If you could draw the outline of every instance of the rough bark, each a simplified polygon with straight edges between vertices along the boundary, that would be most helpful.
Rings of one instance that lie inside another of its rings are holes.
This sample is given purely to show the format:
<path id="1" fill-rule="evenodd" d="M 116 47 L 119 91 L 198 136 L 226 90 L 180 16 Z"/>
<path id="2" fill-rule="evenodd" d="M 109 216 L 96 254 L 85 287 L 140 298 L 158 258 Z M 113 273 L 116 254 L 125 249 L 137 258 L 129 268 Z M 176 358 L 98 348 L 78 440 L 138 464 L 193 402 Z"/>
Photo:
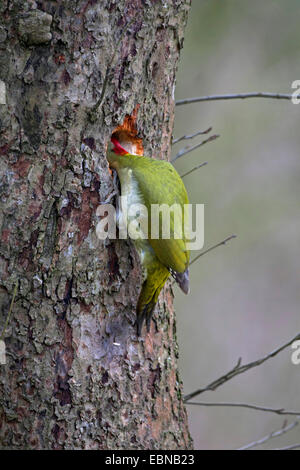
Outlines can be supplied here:
<path id="1" fill-rule="evenodd" d="M 147 155 L 157 158 L 168 158 L 173 121 L 175 74 L 190 0 L 123 0 L 31 1 L 9 0 L 0 2 L 2 23 L 0 27 L 0 78 L 7 98 L 0 105 L 0 138 L 1 172 L 0 333 L 7 315 L 16 283 L 17 293 L 11 318 L 5 334 L 7 363 L 0 366 L 0 442 L 3 449 L 188 449 L 192 445 L 181 395 L 181 383 L 178 375 L 176 330 L 170 285 L 165 288 L 155 313 L 150 332 L 138 340 L 134 329 L 135 308 L 140 286 L 141 272 L 134 250 L 128 241 L 101 241 L 96 237 L 97 207 L 113 189 L 104 150 L 112 131 L 139 103 L 138 128 Z M 93 108 L 102 96 L 98 109 Z"/>

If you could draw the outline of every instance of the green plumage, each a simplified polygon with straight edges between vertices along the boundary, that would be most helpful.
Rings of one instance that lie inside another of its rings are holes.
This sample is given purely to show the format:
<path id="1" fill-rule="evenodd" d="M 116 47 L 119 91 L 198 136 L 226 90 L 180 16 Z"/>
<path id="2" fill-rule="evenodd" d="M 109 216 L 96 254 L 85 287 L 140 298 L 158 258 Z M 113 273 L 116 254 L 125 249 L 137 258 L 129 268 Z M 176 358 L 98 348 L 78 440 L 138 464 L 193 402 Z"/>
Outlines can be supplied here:
<path id="1" fill-rule="evenodd" d="M 108 152 L 109 165 L 117 171 L 121 185 L 121 196 L 126 195 L 128 199 L 128 204 L 141 203 L 147 207 L 148 213 L 148 239 L 133 240 L 139 254 L 144 272 L 144 280 L 137 307 L 137 316 L 138 334 L 140 334 L 144 318 L 147 322 L 147 328 L 149 332 L 151 316 L 157 301 L 160 292 L 171 273 L 186 294 L 188 289 L 188 274 L 189 252 L 186 248 L 186 240 L 184 232 L 184 217 L 180 220 L 171 210 L 170 215 L 170 238 L 166 239 L 162 238 L 161 212 L 159 216 L 160 224 L 158 230 L 159 239 L 151 239 L 151 206 L 155 204 L 172 206 L 175 202 L 182 208 L 189 202 L 186 190 L 180 177 L 172 165 L 168 162 L 156 160 L 148 157 L 128 154 L 122 155 L 115 153 L 111 148 Z M 175 238 L 176 234 L 181 238 Z"/>

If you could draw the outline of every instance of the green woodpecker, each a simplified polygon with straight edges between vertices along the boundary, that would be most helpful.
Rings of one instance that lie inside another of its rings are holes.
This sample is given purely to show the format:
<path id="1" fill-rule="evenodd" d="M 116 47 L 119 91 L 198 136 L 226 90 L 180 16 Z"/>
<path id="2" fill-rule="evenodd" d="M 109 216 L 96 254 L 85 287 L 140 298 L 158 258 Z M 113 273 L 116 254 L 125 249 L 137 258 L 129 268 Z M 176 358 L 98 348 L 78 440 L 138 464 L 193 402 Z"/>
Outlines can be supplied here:
<path id="1" fill-rule="evenodd" d="M 170 211 L 170 238 L 162 238 L 161 224 L 163 215 L 159 212 L 159 238 L 151 237 L 151 206 L 166 204 L 171 207 L 174 203 L 180 206 L 183 214 L 184 205 L 188 203 L 188 196 L 184 185 L 180 177 L 172 165 L 168 162 L 154 159 L 144 156 L 134 154 L 134 150 L 129 142 L 117 140 L 113 135 L 111 140 L 113 145 L 109 145 L 107 157 L 110 167 L 116 170 L 120 181 L 121 189 L 121 195 L 127 197 L 127 207 L 133 204 L 143 204 L 147 209 L 148 232 L 142 237 L 133 240 L 135 246 L 139 255 L 143 272 L 143 283 L 136 309 L 137 317 L 137 333 L 140 337 L 144 320 L 146 320 L 147 329 L 149 333 L 152 313 L 157 302 L 159 294 L 168 278 L 171 274 L 186 295 L 189 291 L 189 252 L 186 247 L 186 239 L 184 227 L 184 216 L 180 218 L 181 229 L 179 237 L 176 228 L 176 214 Z"/>

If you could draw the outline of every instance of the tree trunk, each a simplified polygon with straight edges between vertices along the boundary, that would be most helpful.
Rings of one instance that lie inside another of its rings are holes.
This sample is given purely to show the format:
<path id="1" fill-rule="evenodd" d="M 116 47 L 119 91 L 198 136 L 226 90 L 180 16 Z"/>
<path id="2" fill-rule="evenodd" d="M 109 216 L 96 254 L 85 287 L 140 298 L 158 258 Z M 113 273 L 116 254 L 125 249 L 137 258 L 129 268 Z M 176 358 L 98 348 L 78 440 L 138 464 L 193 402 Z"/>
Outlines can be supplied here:
<path id="1" fill-rule="evenodd" d="M 97 208 L 112 192 L 112 181 L 105 154 L 106 145 L 114 128 L 139 105 L 137 124 L 147 155 L 168 159 L 173 122 L 175 74 L 190 0 L 104 0 L 33 1 L 9 0 L 0 2 L 2 22 L 0 29 L 0 135 L 1 172 L 0 334 L 8 314 L 15 286 L 16 296 L 4 338 L 6 346 L 6 364 L 0 364 L 0 448 L 21 449 L 189 449 L 192 445 L 181 395 L 181 383 L 178 375 L 176 329 L 170 284 L 163 290 L 149 333 L 138 340 L 134 325 L 136 304 L 141 284 L 141 269 L 131 242 L 125 240 L 101 241 L 96 236 Z"/>

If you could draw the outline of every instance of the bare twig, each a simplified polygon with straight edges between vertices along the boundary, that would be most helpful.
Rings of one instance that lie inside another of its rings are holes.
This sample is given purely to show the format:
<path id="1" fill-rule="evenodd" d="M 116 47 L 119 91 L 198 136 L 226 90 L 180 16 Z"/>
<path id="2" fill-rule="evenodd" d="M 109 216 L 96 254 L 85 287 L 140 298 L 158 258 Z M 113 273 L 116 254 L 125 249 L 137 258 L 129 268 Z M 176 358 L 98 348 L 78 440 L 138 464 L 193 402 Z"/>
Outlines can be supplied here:
<path id="1" fill-rule="evenodd" d="M 300 448 L 300 442 L 299 444 L 295 444 L 288 446 L 280 448 L 272 449 L 277 451 L 282 450 L 293 450 L 299 448 Z"/>
<path id="2" fill-rule="evenodd" d="M 176 106 L 193 103 L 210 101 L 223 100 L 237 99 L 258 98 L 284 99 L 289 100 L 292 98 L 292 94 L 271 93 L 265 92 L 252 92 L 248 93 L 234 94 L 212 95 L 205 96 L 190 98 L 176 101 Z"/>
<path id="3" fill-rule="evenodd" d="M 237 237 L 233 234 L 220 242 L 212 246 L 203 252 L 202 252 L 193 259 L 189 264 L 189 266 L 190 266 L 195 262 L 201 257 L 208 253 L 216 248 L 226 244 L 229 241 Z"/>
<path id="4" fill-rule="evenodd" d="M 203 163 L 199 165 L 198 165 L 185 173 L 183 175 L 179 175 L 182 177 L 180 178 L 183 178 L 188 175 L 200 168 L 208 164 L 208 162 L 205 162 Z"/>
<path id="5" fill-rule="evenodd" d="M 174 145 L 182 141 L 183 140 L 187 140 L 192 139 L 197 136 L 199 135 L 203 135 L 209 133 L 212 129 L 212 127 L 210 127 L 204 131 L 199 131 L 193 134 L 189 135 L 185 135 L 179 138 L 175 139 L 172 141 L 172 145 Z"/>
<path id="6" fill-rule="evenodd" d="M 258 440 L 252 442 L 237 449 L 238 450 L 248 450 L 252 448 L 263 444 L 267 442 L 273 438 L 278 437 L 286 433 L 296 427 L 299 423 L 299 421 L 296 421 L 288 425 L 285 425 L 280 429 L 269 434 Z"/>
<path id="7" fill-rule="evenodd" d="M 282 408 L 283 409 L 278 409 L 260 406 L 252 404 L 242 403 L 237 403 L 215 402 L 191 402 L 189 401 L 185 403 L 188 405 L 192 405 L 212 407 L 239 407 L 251 409 L 259 411 L 274 413 L 279 415 L 283 415 L 300 416 L 300 411 L 288 411 Z"/>
<path id="8" fill-rule="evenodd" d="M 172 162 L 176 161 L 176 160 L 184 155 L 185 155 L 206 144 L 217 139 L 220 136 L 218 135 L 213 135 L 208 138 L 193 146 L 188 146 L 181 149 L 175 156 L 171 161 Z"/>
<path id="9" fill-rule="evenodd" d="M 5 332 L 9 322 L 11 315 L 15 299 L 17 291 L 18 284 L 18 280 L 15 284 L 12 298 L 8 314 L 0 337 L 0 340 L 3 340 L 4 338 Z"/>
<path id="10" fill-rule="evenodd" d="M 207 391 L 217 390 L 216 389 L 236 376 L 245 372 L 255 367 L 259 366 L 270 359 L 274 357 L 289 346 L 295 341 L 300 339 L 300 333 L 292 339 L 264 357 L 257 360 L 241 366 L 241 358 L 239 358 L 236 366 L 231 370 L 205 387 L 197 390 L 189 394 L 184 397 L 184 401 L 185 403 L 196 396 Z"/>

